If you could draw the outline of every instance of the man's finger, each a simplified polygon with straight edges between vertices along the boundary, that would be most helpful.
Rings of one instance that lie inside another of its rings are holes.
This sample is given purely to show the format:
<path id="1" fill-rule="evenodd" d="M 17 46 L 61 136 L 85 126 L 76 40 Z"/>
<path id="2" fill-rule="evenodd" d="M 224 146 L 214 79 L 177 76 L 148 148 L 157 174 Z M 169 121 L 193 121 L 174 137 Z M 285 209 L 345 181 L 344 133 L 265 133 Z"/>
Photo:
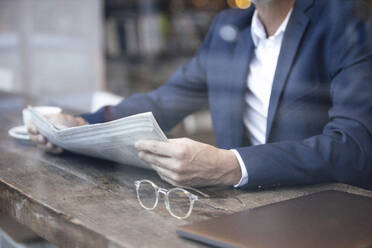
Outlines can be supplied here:
<path id="1" fill-rule="evenodd" d="M 57 154 L 59 154 L 63 153 L 63 148 L 53 145 L 51 142 L 48 142 L 46 145 L 46 151 L 50 153 Z"/>
<path id="2" fill-rule="evenodd" d="M 39 148 L 49 153 L 55 154 L 59 154 L 63 153 L 63 148 L 55 146 L 44 137 L 45 136 L 39 135 L 30 135 L 30 140 L 36 143 L 38 148 Z"/>
<path id="3" fill-rule="evenodd" d="M 167 142 L 162 141 L 146 140 L 140 140 L 135 144 L 135 148 L 138 150 L 142 151 L 146 151 L 163 156 L 174 157 L 177 153 L 177 147 Z"/>
<path id="4" fill-rule="evenodd" d="M 39 133 L 35 126 L 31 123 L 30 122 L 27 126 L 27 131 L 29 134 L 38 135 Z"/>
<path id="5" fill-rule="evenodd" d="M 155 165 L 151 164 L 152 168 L 158 173 L 161 178 L 162 179 L 167 182 L 171 184 L 172 185 L 176 186 L 180 186 L 180 184 L 174 179 L 180 179 L 178 175 L 172 171 L 159 167 Z"/>
<path id="6" fill-rule="evenodd" d="M 41 145 L 45 145 L 47 143 L 47 139 L 44 136 L 40 135 L 29 135 L 31 141 L 35 142 L 37 144 Z"/>
<path id="7" fill-rule="evenodd" d="M 47 143 L 47 139 L 43 136 L 42 135 L 38 135 L 37 137 L 39 145 L 40 144 L 46 144 Z"/>
<path id="8" fill-rule="evenodd" d="M 150 164 L 153 164 L 159 167 L 165 168 L 170 170 L 174 169 L 174 164 L 175 164 L 172 158 L 168 157 L 159 156 L 159 155 L 143 151 L 142 151 L 138 153 L 139 158 L 143 159 L 145 161 Z"/>
<path id="9" fill-rule="evenodd" d="M 37 143 L 37 136 L 39 135 L 35 135 L 29 134 L 29 137 L 32 142 Z"/>
<path id="10" fill-rule="evenodd" d="M 63 153 L 63 149 L 52 144 L 53 143 L 48 142 L 45 144 L 37 144 L 37 146 L 39 149 L 51 154 L 55 154 L 57 155 Z"/>

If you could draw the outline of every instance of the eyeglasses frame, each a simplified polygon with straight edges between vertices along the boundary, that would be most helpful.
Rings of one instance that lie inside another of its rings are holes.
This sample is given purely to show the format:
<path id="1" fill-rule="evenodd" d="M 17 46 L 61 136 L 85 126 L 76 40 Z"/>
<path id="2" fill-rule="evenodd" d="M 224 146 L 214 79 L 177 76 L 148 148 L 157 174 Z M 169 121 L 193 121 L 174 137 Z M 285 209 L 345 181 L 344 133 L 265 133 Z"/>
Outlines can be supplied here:
<path id="1" fill-rule="evenodd" d="M 137 199 L 142 207 L 147 210 L 153 210 L 157 207 L 159 200 L 159 195 L 160 193 L 164 195 L 164 199 L 166 208 L 170 215 L 178 219 L 182 220 L 187 218 L 191 215 L 195 201 L 199 200 L 199 197 L 197 195 L 193 194 L 184 188 L 186 188 L 197 192 L 200 194 L 205 197 L 209 197 L 208 195 L 195 189 L 188 187 L 176 187 L 169 190 L 160 187 L 151 181 L 146 179 L 142 180 L 139 180 L 135 181 L 135 183 Z M 186 215 L 182 217 L 175 215 L 172 211 L 170 207 L 169 198 L 169 194 L 174 191 L 177 191 L 175 190 L 179 190 L 183 192 L 189 198 L 190 206 L 189 204 L 189 209 Z M 150 208 L 145 206 L 142 202 L 139 195 L 139 188 L 141 183 L 149 183 L 154 188 L 156 196 L 156 200 L 153 207 Z"/>

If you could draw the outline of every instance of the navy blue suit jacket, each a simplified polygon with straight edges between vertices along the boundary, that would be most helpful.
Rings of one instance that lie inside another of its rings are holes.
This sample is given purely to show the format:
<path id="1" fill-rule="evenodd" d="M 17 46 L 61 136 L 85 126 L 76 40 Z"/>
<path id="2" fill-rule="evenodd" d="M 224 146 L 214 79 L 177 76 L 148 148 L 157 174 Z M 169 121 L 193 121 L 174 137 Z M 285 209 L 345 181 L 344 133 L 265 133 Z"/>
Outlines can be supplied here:
<path id="1" fill-rule="evenodd" d="M 310 184 L 328 182 L 342 182 L 372 189 L 372 32 L 371 23 L 358 16 L 357 11 L 368 12 L 368 6 L 357 0 L 297 0 L 284 35 L 271 95 L 267 125 L 267 144 L 258 146 L 247 145 L 243 117 L 245 108 L 244 95 L 246 91 L 247 72 L 254 49 L 250 31 L 254 8 L 247 10 L 229 9 L 219 14 L 213 23 L 207 36 L 198 52 L 192 60 L 180 68 L 166 84 L 154 91 L 144 94 L 136 94 L 116 106 L 106 107 L 93 114 L 82 115 L 87 121 L 93 123 L 106 121 L 146 111 L 152 111 L 163 129 L 168 130 L 189 114 L 209 104 L 218 147 L 227 149 L 236 148 L 246 165 L 249 179 L 246 188 L 298 184 Z M 236 29 L 237 33 L 236 39 L 224 39 L 220 29 L 228 25 Z"/>

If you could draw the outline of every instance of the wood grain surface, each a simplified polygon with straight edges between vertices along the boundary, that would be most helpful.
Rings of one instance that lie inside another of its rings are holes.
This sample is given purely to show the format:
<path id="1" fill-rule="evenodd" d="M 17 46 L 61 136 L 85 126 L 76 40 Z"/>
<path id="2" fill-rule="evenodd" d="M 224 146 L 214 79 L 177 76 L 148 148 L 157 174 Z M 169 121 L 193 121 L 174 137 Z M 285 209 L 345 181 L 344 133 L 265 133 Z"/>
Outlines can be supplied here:
<path id="1" fill-rule="evenodd" d="M 177 237 L 175 230 L 177 226 L 276 202 L 328 189 L 335 189 L 372 197 L 372 192 L 342 184 L 335 184 L 247 191 L 242 191 L 228 187 L 205 188 L 201 190 L 211 195 L 211 198 L 202 199 L 196 203 L 193 213 L 189 219 L 181 221 L 171 217 L 165 208 L 163 198 L 159 203 L 158 208 L 153 211 L 147 211 L 141 208 L 137 201 L 134 186 L 134 181 L 140 179 L 149 179 L 161 186 L 167 188 L 172 187 L 161 181 L 157 174 L 151 171 L 131 167 L 69 153 L 59 156 L 49 155 L 32 145 L 13 140 L 7 133 L 10 128 L 21 124 L 21 111 L 31 100 L 20 96 L 0 92 L 0 210 L 28 227 L 39 235 L 60 247 L 202 247 L 202 245 Z M 37 104 L 37 100 L 31 103 Z"/>

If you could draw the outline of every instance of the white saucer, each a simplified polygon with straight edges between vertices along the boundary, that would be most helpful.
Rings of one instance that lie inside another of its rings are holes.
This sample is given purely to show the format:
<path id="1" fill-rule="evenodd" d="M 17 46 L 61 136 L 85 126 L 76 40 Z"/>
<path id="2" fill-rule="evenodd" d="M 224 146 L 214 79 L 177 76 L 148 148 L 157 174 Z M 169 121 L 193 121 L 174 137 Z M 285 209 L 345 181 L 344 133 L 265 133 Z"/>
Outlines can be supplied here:
<path id="1" fill-rule="evenodd" d="M 10 136 L 16 139 L 27 141 L 30 140 L 27 130 L 26 126 L 16 126 L 18 127 L 14 127 L 9 130 L 8 133 Z"/>

